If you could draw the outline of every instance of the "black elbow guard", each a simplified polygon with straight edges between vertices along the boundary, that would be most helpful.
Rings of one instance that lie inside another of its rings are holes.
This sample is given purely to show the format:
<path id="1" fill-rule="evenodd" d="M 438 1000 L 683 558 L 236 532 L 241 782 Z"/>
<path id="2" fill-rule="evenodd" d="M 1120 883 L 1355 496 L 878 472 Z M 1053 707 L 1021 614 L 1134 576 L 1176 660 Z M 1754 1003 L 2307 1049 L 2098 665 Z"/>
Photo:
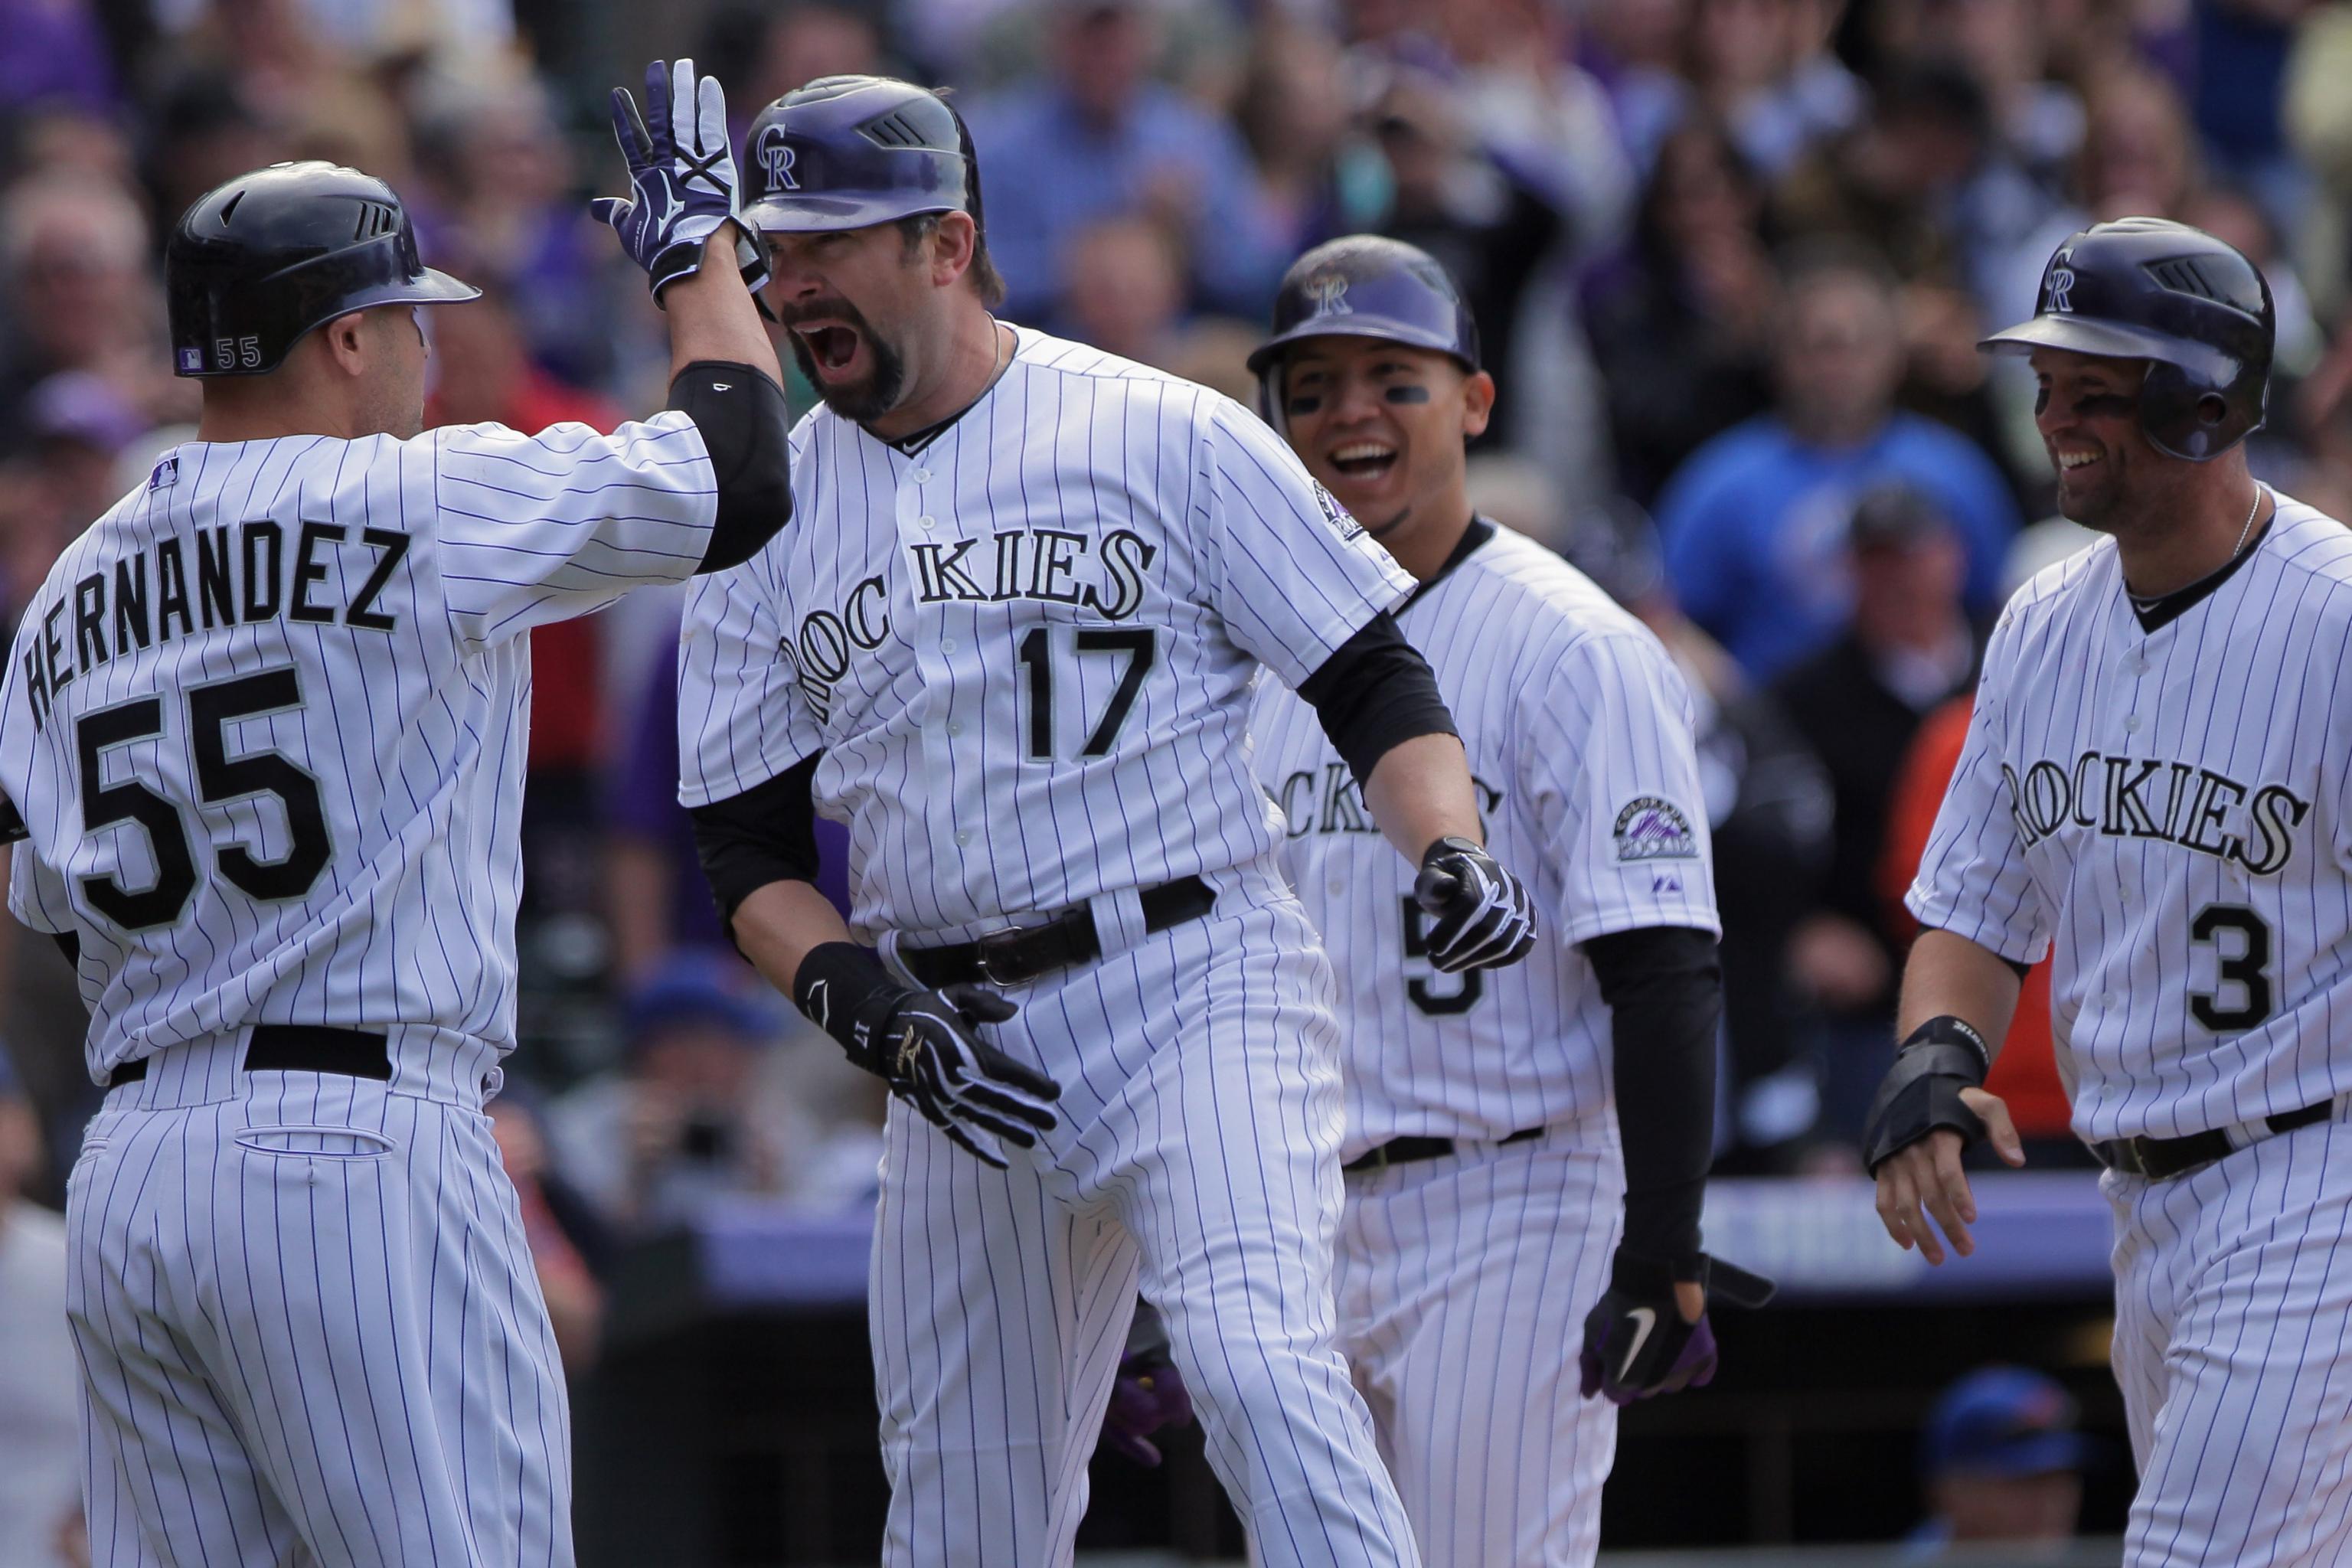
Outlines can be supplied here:
<path id="1" fill-rule="evenodd" d="M 683 369 L 671 384 L 669 407 L 688 414 L 704 439 L 717 484 L 716 519 L 699 571 L 712 572 L 740 564 L 762 548 L 790 517 L 792 507 L 789 462 L 790 415 L 782 387 L 764 373 L 740 363 L 698 360 Z"/>

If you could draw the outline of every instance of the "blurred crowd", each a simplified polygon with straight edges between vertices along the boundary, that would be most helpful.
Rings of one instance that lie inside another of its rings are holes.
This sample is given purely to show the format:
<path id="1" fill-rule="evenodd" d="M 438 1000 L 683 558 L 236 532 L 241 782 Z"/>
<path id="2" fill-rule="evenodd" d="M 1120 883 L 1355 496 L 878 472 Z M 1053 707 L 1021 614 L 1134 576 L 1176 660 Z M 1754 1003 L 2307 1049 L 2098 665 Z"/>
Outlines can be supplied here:
<path id="1" fill-rule="evenodd" d="M 196 397 L 163 353 L 160 237 L 192 197 L 275 158 L 328 157 L 387 177 L 416 214 L 427 259 L 486 288 L 483 303 L 432 313 L 435 421 L 611 425 L 659 404 L 667 357 L 641 284 L 583 202 L 619 184 L 604 95 L 651 57 L 690 50 L 722 75 L 740 129 L 765 101 L 818 75 L 877 70 L 952 86 L 971 127 L 1007 314 L 1250 398 L 1244 363 L 1286 262 L 1335 234 L 1379 230 L 1432 250 L 1463 285 L 1501 387 L 1500 416 L 1473 461 L 1481 509 L 1563 552 L 1643 617 L 1681 659 L 1696 694 L 1727 931 L 1725 1169 L 1851 1169 L 1853 1138 L 1883 1063 L 1907 924 L 1899 904 L 1957 752 L 1987 620 L 2018 581 L 2084 541 L 2050 510 L 2029 381 L 1976 353 L 1979 334 L 2030 312 L 2044 258 L 2075 227 L 2127 212 L 2173 216 L 2224 235 L 2264 268 L 2280 306 L 2280 366 L 2256 472 L 2337 516 L 2352 510 L 2352 97 L 2326 86 L 2352 58 L 2352 5 L 2292 0 L 796 0 L 635 7 L 600 0 L 0 0 L 0 626 L 66 543 L 189 432 Z M 642 595 L 603 617 L 540 631 L 528 803 L 523 1052 L 499 1116 L 568 1346 L 593 1347 L 600 1280 L 616 1244 L 739 1194 L 837 1207 L 870 1191 L 880 1100 L 725 950 L 675 799 L 673 601 Z M 63 1157 L 92 1100 L 78 1059 L 81 1014 L 61 963 L 18 933 L 0 942 L 0 1029 Z M 1995 1082 L 2053 1158 L 2069 1147 L 2038 984 Z"/>

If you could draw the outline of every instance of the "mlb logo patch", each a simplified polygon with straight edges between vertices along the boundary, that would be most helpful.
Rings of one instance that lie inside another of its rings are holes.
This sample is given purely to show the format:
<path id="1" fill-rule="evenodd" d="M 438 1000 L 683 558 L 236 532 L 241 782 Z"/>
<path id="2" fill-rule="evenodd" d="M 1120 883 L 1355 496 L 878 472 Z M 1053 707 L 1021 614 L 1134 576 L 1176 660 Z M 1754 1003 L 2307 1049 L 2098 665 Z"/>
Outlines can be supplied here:
<path id="1" fill-rule="evenodd" d="M 1675 805 L 1660 797 L 1643 795 L 1626 804 L 1614 821 L 1613 835 L 1617 860 L 1622 864 L 1696 857 L 1696 837 L 1687 817 Z"/>
<path id="2" fill-rule="evenodd" d="M 156 464 L 151 472 L 147 486 L 150 490 L 166 487 L 177 482 L 177 462 L 176 454 L 165 458 Z"/>
<path id="3" fill-rule="evenodd" d="M 184 374 L 201 373 L 203 367 L 202 350 L 193 347 L 182 347 L 177 352 L 178 369 Z"/>

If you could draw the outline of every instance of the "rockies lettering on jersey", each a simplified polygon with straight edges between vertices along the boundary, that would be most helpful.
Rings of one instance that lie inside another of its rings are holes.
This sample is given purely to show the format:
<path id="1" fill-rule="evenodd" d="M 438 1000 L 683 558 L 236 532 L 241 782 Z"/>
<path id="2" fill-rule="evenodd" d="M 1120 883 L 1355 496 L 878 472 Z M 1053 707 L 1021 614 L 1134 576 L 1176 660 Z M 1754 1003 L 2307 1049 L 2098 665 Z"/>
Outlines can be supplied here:
<path id="1" fill-rule="evenodd" d="M 1253 723 L 1258 777 L 1287 822 L 1283 860 L 1333 959 L 1348 1045 L 1346 1159 L 1399 1135 L 1498 1139 L 1530 1126 L 1557 1126 L 1604 1112 L 1609 1105 L 1610 1013 L 1577 943 L 1608 932 L 1666 924 L 1718 931 L 1687 689 L 1654 637 L 1558 556 L 1516 532 L 1479 521 L 1493 533 L 1415 596 L 1399 617 L 1403 632 L 1430 662 L 1465 744 L 1491 849 L 1527 879 L 1544 917 L 1545 937 L 1521 966 L 1441 976 L 1424 962 L 1423 913 L 1412 897 L 1413 872 L 1384 841 L 1311 709 L 1289 691 L 1262 689 Z"/>
<path id="2" fill-rule="evenodd" d="M 2104 540 L 2032 579 L 2010 603 L 1991 639 L 1964 752 L 1907 901 L 1918 918 L 2022 963 L 2053 948 L 2053 1031 L 2074 1089 L 2074 1128 L 2084 1137 L 2176 1136 L 2303 1108 L 2352 1089 L 2352 1047 L 2332 1023 L 2352 1002 L 2341 953 L 2352 937 L 2352 826 L 2345 799 L 2352 747 L 2352 535 L 2340 524 L 2284 496 L 2260 544 L 2202 602 L 2149 631 L 2132 610 L 2112 541 Z"/>
<path id="3" fill-rule="evenodd" d="M 1024 328 L 1005 374 L 953 424 L 911 455 L 820 407 L 793 435 L 796 526 L 751 561 L 699 586 L 685 620 L 681 669 L 682 799 L 691 806 L 741 793 L 822 750 L 813 785 L 820 809 L 850 824 L 853 924 L 870 939 L 902 931 L 950 941 L 1008 918 L 1240 865 L 1270 854 L 1279 831 L 1245 758 L 1246 695 L 1260 663 L 1295 685 L 1411 583 L 1320 489 L 1279 439 L 1248 411 L 1194 384 Z"/>
<path id="4" fill-rule="evenodd" d="M 699 432 L 674 411 L 605 436 L 572 424 L 529 438 L 497 425 L 443 428 L 408 441 L 309 436 L 181 447 L 66 551 L 26 608 L 0 683 L 0 793 L 22 806 L 32 836 L 15 848 L 9 905 L 28 925 L 79 934 L 92 1076 L 162 1048 L 264 1022 L 411 1028 L 508 1047 L 513 1043 L 513 912 L 520 897 L 519 818 L 530 691 L 529 628 L 602 607 L 635 584 L 680 581 L 699 565 L 715 516 L 715 483 Z"/>

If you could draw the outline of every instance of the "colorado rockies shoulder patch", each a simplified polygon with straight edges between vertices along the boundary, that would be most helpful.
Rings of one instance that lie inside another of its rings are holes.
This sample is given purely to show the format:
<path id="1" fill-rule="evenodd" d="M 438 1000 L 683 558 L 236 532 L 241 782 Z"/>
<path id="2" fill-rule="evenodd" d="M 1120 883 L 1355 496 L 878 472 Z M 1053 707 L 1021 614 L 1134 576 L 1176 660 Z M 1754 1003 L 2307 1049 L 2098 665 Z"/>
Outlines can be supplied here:
<path id="1" fill-rule="evenodd" d="M 1696 839 L 1688 819 L 1678 806 L 1662 797 L 1644 795 L 1629 801 L 1616 816 L 1613 830 L 1616 858 L 1621 864 L 1661 859 L 1694 858 L 1696 853 Z"/>
<path id="2" fill-rule="evenodd" d="M 1351 541 L 1365 532 L 1361 524 L 1336 499 L 1330 491 L 1318 482 L 1313 485 L 1315 495 L 1325 518 L 1343 542 Z"/>

